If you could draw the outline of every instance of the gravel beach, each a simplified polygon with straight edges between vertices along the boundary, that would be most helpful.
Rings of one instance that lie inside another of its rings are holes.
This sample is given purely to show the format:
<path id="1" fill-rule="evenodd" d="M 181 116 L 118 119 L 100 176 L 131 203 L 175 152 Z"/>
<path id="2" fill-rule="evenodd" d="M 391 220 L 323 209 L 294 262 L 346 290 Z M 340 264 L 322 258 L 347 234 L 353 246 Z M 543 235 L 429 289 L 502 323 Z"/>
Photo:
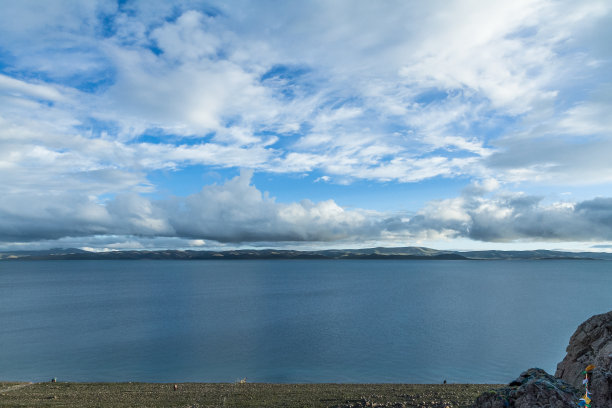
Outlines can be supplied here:
<path id="1" fill-rule="evenodd" d="M 5 383 L 0 383 L 0 407 L 182 407 L 292 407 L 374 407 L 378 406 L 442 408 L 449 407 L 469 407 L 478 395 L 497 386 L 484 384 L 305 384 L 229 383 L 192 383 L 176 384 L 142 383 L 73 383 L 69 382 L 27 383 Z"/>

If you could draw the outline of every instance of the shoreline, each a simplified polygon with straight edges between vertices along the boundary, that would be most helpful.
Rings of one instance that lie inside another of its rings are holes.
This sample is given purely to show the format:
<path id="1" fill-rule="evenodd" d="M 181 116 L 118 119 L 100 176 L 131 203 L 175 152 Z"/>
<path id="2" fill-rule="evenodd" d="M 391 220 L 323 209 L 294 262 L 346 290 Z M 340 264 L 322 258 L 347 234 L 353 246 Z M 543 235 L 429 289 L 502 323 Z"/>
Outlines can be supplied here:
<path id="1" fill-rule="evenodd" d="M 254 383 L 149 383 L 130 382 L 110 383 L 50 382 L 32 383 L 4 381 L 0 383 L 0 407 L 173 407 L 190 408 L 211 407 L 309 407 L 313 408 L 340 407 L 379 407 L 386 406 L 412 408 L 468 408 L 481 393 L 503 386 L 499 384 L 352 384 L 326 383 L 288 384 Z"/>

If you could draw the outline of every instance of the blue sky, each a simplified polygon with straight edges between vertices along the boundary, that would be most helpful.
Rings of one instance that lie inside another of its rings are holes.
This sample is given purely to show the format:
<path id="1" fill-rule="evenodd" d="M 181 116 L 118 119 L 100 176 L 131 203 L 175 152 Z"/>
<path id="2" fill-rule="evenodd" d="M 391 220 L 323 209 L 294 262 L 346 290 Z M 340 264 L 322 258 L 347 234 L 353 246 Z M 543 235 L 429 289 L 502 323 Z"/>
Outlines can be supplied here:
<path id="1" fill-rule="evenodd" d="M 491 1 L 229 1 L 0 1 L 0 188 L 0 249 L 67 247 L 110 249 L 183 248 L 201 249 L 251 247 L 316 248 L 419 245 L 447 249 L 537 249 L 605 250 L 612 247 L 612 45 L 612 4 L 608 1 L 553 1 L 543 0 Z"/>

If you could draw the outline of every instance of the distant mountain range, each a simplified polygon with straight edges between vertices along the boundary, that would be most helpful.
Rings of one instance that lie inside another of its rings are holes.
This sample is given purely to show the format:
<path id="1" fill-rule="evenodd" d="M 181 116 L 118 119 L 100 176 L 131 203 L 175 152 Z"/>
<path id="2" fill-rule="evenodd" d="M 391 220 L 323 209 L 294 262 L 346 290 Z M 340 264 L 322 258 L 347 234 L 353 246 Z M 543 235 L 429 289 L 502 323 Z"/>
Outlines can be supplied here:
<path id="1" fill-rule="evenodd" d="M 267 249 L 257 250 L 202 251 L 190 250 L 113 251 L 107 252 L 92 252 L 74 248 L 64 248 L 36 251 L 20 251 L 0 252 L 0 260 L 137 260 L 141 259 L 164 260 L 208 260 L 212 259 L 227 260 L 254 259 L 364 259 L 445 260 L 551 260 L 557 259 L 576 260 L 612 260 L 612 253 L 584 252 L 569 252 L 544 250 L 522 251 L 499 251 L 495 250 L 481 251 L 444 251 L 421 247 L 407 247 L 385 248 L 380 247 L 363 249 L 342 249 L 307 251 Z"/>

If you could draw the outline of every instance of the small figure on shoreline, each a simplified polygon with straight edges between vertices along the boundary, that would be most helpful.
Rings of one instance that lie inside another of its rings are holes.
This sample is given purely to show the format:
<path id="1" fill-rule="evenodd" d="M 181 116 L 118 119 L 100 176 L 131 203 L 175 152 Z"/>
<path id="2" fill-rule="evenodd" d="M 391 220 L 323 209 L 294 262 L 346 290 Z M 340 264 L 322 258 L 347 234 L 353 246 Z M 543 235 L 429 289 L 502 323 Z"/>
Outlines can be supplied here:
<path id="1" fill-rule="evenodd" d="M 177 391 L 178 389 L 178 385 L 176 384 L 175 383 L 173 387 L 174 391 Z"/>

